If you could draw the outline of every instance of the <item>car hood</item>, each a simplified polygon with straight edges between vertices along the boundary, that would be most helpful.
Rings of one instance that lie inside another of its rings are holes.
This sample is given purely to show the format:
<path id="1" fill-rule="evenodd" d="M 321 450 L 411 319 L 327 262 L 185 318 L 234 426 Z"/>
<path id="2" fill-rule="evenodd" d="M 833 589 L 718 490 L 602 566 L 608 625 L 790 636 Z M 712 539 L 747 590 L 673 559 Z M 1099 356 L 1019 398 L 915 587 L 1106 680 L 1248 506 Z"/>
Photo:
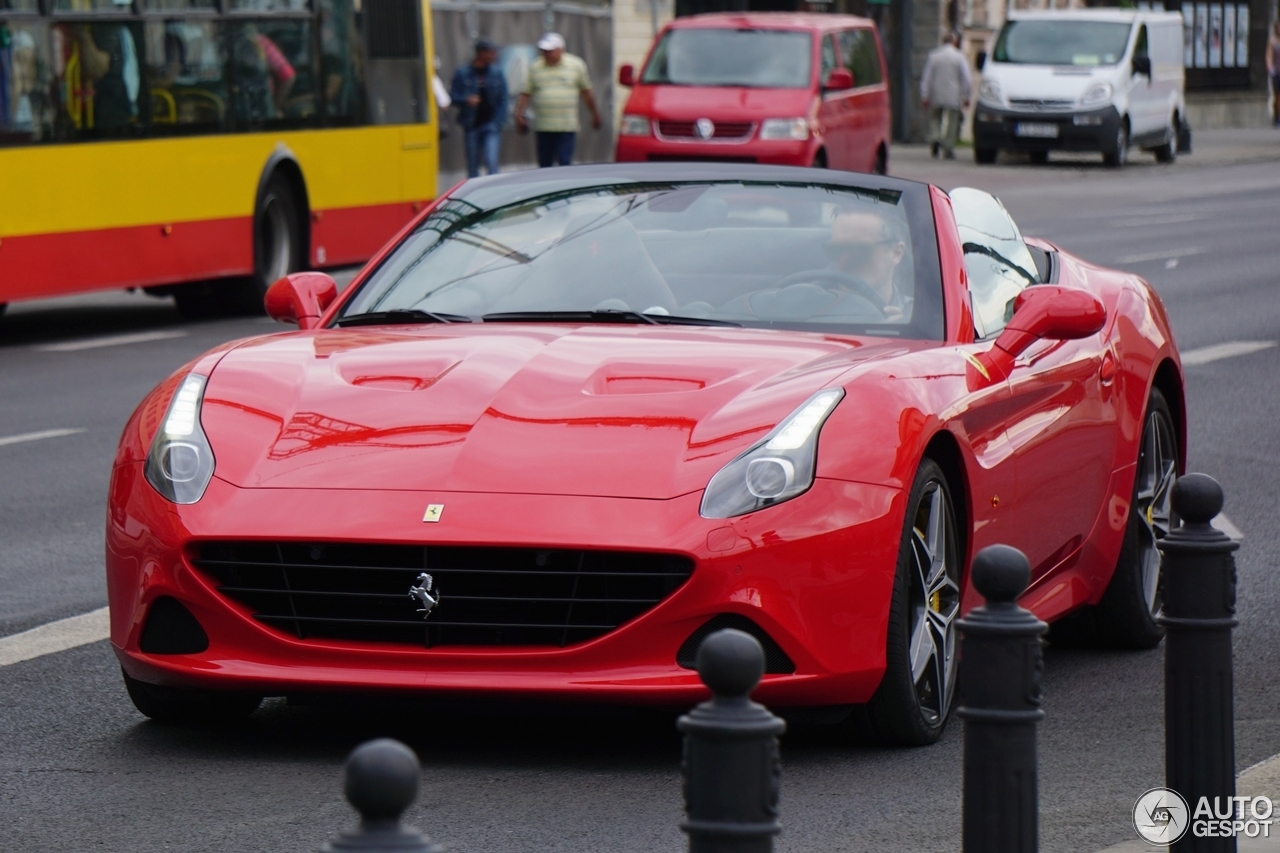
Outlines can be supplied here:
<path id="1" fill-rule="evenodd" d="M 201 420 L 216 456 L 216 476 L 243 488 L 394 489 L 670 498 L 701 489 L 721 466 L 765 433 L 814 392 L 828 386 L 858 363 L 910 350 L 903 342 L 748 329 L 490 324 L 483 326 L 436 326 L 339 329 L 261 338 L 229 352 L 208 381 Z"/>
<path id="2" fill-rule="evenodd" d="M 717 121 L 759 121 L 765 118 L 807 116 L 814 101 L 814 94 L 806 89 L 768 89 L 733 87 L 706 87 L 663 85 L 656 85 L 637 90 L 634 107 L 655 118 L 682 121 L 691 121 L 704 117 Z"/>
<path id="3" fill-rule="evenodd" d="M 1065 66 L 1048 66 L 1002 63 L 995 67 L 989 66 L 985 76 L 998 82 L 1005 98 L 1009 100 L 1024 100 L 1069 101 L 1072 105 L 1076 104 L 1090 86 L 1096 81 L 1111 81 L 1115 71 L 1114 66 L 1083 67 Z"/>

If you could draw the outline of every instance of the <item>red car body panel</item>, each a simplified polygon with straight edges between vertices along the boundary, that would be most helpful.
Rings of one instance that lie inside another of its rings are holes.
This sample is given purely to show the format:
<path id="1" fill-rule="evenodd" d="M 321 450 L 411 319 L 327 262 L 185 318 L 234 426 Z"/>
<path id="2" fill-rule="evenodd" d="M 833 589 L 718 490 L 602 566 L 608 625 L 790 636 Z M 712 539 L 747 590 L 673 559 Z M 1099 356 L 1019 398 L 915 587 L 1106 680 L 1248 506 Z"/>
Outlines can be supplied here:
<path id="1" fill-rule="evenodd" d="M 681 18 L 666 26 L 655 40 L 655 45 L 670 29 L 739 28 L 808 32 L 813 36 L 813 63 L 807 88 L 772 89 L 731 86 L 708 87 L 641 83 L 637 78 L 623 110 L 624 115 L 644 116 L 654 125 L 658 120 L 690 123 L 704 117 L 715 123 L 749 123 L 753 128 L 747 140 L 725 141 L 660 137 L 652 131 L 646 136 L 618 136 L 615 155 L 618 162 L 672 159 L 747 161 L 767 164 L 809 166 L 822 151 L 829 167 L 862 172 L 874 171 L 882 151 L 887 159 L 890 136 L 890 108 L 887 65 L 874 23 L 868 19 L 845 15 L 774 13 L 718 13 Z M 838 91 L 825 91 L 820 78 L 821 40 L 839 31 L 856 28 L 869 30 L 874 36 L 880 57 L 881 82 Z M 811 130 L 808 140 L 764 140 L 759 137 L 760 125 L 768 118 L 809 117 Z"/>
<path id="2" fill-rule="evenodd" d="M 872 696 L 884 672 L 887 617 L 909 486 L 925 452 L 955 460 L 965 566 L 980 547 L 1000 542 L 1025 550 L 1034 570 L 1023 604 L 1050 621 L 1100 598 L 1115 566 L 1125 528 L 1145 405 L 1154 383 L 1166 392 L 1185 449 L 1180 365 L 1165 311 L 1149 286 L 1135 276 L 1091 265 L 1039 240 L 1030 245 L 1057 252 L 1057 285 L 1091 292 L 1107 310 L 1103 329 L 1078 341 L 1037 341 L 1018 357 L 1002 360 L 992 342 L 975 342 L 960 244 L 947 196 L 935 188 L 932 197 L 946 307 L 946 341 L 906 341 L 755 329 L 563 324 L 395 326 L 289 332 L 225 345 L 184 367 L 145 398 L 126 426 L 113 471 L 107 520 L 106 561 L 113 647 L 129 675 L 150 683 L 252 690 L 266 694 L 379 689 L 685 705 L 706 694 L 695 673 L 675 664 L 676 650 L 716 613 L 746 615 L 769 634 L 796 665 L 794 674 L 767 674 L 756 697 L 778 707 L 859 704 Z M 687 581 L 650 610 L 597 639 L 567 647 L 413 646 L 299 638 L 261 622 L 191 564 L 195 546 L 209 540 L 501 545 L 668 553 L 687 556 L 695 566 Z M 821 430 L 815 485 L 800 497 L 734 519 L 705 519 L 698 513 L 702 492 L 711 476 L 817 390 L 839 386 L 847 393 Z M 189 371 L 209 377 L 201 420 L 217 460 L 216 474 L 200 502 L 180 507 L 163 499 L 143 478 L 144 459 L 176 387 Z M 200 654 L 147 654 L 138 647 L 149 604 L 162 595 L 179 599 L 206 629 L 211 646 Z M 424 506 L 444 503 L 442 524 L 422 524 Z M 965 577 L 962 610 L 982 602 Z"/>

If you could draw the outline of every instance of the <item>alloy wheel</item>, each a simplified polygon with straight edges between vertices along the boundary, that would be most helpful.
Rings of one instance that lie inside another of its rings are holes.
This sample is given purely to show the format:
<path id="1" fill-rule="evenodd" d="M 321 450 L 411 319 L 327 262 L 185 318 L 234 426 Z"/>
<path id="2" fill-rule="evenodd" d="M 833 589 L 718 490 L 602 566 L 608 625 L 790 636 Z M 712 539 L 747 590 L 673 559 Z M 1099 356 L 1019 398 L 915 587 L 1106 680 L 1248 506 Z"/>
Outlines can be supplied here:
<path id="1" fill-rule="evenodd" d="M 951 526 L 951 515 L 946 492 L 940 483 L 935 481 L 927 486 L 918 507 L 911 537 L 910 593 L 908 600 L 908 650 L 914 687 L 921 711 L 932 725 L 946 717 L 954 692 L 957 659 L 955 621 L 959 611 L 959 574 Z"/>
<path id="2" fill-rule="evenodd" d="M 1138 479 L 1132 511 L 1139 521 L 1139 548 L 1142 589 L 1149 612 L 1155 617 L 1162 609 L 1160 593 L 1160 556 L 1155 543 L 1168 534 L 1173 524 L 1171 493 L 1177 473 L 1176 445 L 1173 435 L 1172 425 L 1161 411 L 1152 411 L 1148 415 L 1144 430 L 1137 472 Z"/>

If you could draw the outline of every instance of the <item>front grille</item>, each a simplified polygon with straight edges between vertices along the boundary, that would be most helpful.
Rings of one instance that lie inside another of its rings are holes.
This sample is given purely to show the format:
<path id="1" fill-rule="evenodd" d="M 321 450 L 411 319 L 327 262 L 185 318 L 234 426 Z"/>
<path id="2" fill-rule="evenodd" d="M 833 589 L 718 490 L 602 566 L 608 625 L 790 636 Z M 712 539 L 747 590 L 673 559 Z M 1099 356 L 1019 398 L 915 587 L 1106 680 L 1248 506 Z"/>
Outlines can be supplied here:
<path id="1" fill-rule="evenodd" d="M 249 608 L 258 620 L 303 639 L 337 639 L 433 646 L 567 646 L 603 635 L 654 607 L 688 579 L 694 567 L 690 558 L 669 554 L 558 549 L 323 543 L 218 542 L 201 544 L 190 562 L 215 581 L 220 594 Z M 432 576 L 431 594 L 440 600 L 426 621 L 417 611 L 419 605 L 408 593 L 423 572 Z"/>
<path id="2" fill-rule="evenodd" d="M 750 137 L 754 129 L 754 124 L 749 122 L 716 122 L 710 139 L 723 142 L 732 141 L 745 141 Z M 696 132 L 696 123 L 692 121 L 659 120 L 657 124 L 658 136 L 669 139 L 701 139 Z"/>
<path id="3" fill-rule="evenodd" d="M 1074 102 L 1070 100 L 1044 99 L 1010 99 L 1010 106 L 1017 110 L 1033 112 L 1059 112 L 1071 110 L 1074 106 Z"/>

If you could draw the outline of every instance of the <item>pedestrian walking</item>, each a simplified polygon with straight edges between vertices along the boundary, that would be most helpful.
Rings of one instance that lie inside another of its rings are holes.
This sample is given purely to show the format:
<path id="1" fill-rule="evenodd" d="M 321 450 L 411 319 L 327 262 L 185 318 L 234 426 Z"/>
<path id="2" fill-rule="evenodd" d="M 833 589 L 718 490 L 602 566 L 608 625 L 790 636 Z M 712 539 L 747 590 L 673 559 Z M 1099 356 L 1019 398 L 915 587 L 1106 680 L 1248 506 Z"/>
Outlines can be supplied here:
<path id="1" fill-rule="evenodd" d="M 959 49 L 960 38 L 956 32 L 949 32 L 943 37 L 941 45 L 929 53 L 923 70 L 920 92 L 923 106 L 929 110 L 930 123 L 929 138 L 932 156 L 936 158 L 941 151 L 947 159 L 954 159 L 954 150 L 959 137 L 964 108 L 968 107 L 971 98 L 972 78 L 967 59 Z"/>
<path id="2" fill-rule="evenodd" d="M 593 128 L 598 130 L 603 124 L 592 93 L 587 64 L 579 57 L 565 52 L 566 42 L 560 34 L 548 31 L 536 44 L 542 56 L 530 67 L 525 87 L 518 100 L 516 111 L 516 122 L 522 133 L 527 129 L 526 111 L 532 103 L 538 162 L 540 167 L 571 164 L 579 126 L 578 105 L 579 98 L 591 112 Z"/>
<path id="3" fill-rule="evenodd" d="M 1276 21 L 1270 36 L 1266 53 L 1266 65 L 1272 92 L 1273 122 L 1275 127 L 1280 127 L 1280 21 Z"/>
<path id="4" fill-rule="evenodd" d="M 505 77 L 496 65 L 497 47 L 489 40 L 481 38 L 474 43 L 474 60 L 456 69 L 451 85 L 450 96 L 459 109 L 458 123 L 463 128 L 468 177 L 477 177 L 483 164 L 489 174 L 497 174 L 499 170 L 501 132 L 507 113 L 509 95 Z"/>

